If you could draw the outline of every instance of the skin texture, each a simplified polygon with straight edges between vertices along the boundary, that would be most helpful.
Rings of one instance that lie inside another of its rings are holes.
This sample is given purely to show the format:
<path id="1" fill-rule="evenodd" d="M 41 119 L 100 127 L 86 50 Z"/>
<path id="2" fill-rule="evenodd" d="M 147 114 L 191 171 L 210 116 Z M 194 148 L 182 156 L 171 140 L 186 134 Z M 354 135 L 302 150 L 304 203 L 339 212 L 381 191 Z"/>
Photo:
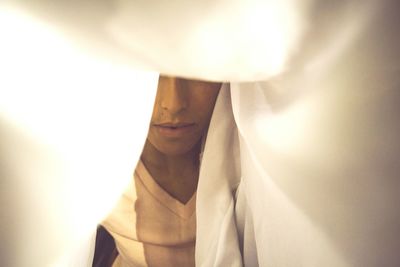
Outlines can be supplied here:
<path id="1" fill-rule="evenodd" d="M 163 76 L 161 75 L 159 79 L 157 93 L 148 135 L 144 149 L 141 158 L 144 164 L 157 183 L 172 196 L 181 202 L 186 203 L 196 191 L 199 171 L 199 157 L 202 139 L 207 132 L 208 127 L 215 103 L 221 84 L 219 83 Z"/>

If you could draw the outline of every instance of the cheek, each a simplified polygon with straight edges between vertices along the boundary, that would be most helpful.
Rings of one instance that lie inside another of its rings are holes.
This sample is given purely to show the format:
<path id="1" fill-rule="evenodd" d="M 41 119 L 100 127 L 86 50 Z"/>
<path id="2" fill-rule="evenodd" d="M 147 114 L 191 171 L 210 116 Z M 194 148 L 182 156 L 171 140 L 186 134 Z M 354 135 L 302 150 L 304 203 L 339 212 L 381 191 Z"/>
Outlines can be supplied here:
<path id="1" fill-rule="evenodd" d="M 200 121 L 207 122 L 208 122 L 213 112 L 217 96 L 219 91 L 217 90 L 204 90 L 203 94 L 198 94 L 195 98 L 196 100 L 194 104 L 193 102 L 193 112 L 196 114 Z"/>
<path id="2" fill-rule="evenodd" d="M 151 122 L 156 121 L 158 120 L 161 115 L 160 114 L 160 108 L 158 104 L 156 103 L 158 103 L 158 99 L 156 99 L 155 104 L 154 104 L 151 118 Z"/>

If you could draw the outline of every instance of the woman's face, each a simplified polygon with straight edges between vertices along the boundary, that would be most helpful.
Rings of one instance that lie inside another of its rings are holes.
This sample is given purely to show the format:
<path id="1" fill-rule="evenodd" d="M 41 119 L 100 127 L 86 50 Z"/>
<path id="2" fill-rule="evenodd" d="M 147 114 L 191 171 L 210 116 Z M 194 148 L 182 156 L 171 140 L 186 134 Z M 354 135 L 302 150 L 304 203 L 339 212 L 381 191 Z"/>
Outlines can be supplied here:
<path id="1" fill-rule="evenodd" d="M 159 77 L 157 94 L 153 111 L 148 137 L 148 141 L 160 152 L 167 155 L 178 155 L 183 154 L 191 150 L 200 140 L 208 127 L 217 96 L 222 83 L 218 83 L 163 76 Z"/>

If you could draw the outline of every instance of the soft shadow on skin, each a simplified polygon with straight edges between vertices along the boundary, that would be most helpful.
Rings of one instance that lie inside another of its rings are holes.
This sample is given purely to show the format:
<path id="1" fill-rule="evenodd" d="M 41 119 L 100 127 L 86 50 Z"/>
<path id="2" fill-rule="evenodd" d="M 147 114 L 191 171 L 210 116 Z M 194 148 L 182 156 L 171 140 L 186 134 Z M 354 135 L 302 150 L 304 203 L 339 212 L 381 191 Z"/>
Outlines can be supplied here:
<path id="1" fill-rule="evenodd" d="M 136 231 L 137 239 L 141 241 L 148 239 L 143 233 L 143 230 L 148 227 L 145 222 L 150 220 L 143 217 L 147 214 L 143 213 L 144 197 L 143 186 L 137 186 L 138 181 L 135 178 L 135 183 L 137 198 L 135 202 L 136 220 Z M 144 257 L 148 266 L 161 266 L 165 265 L 165 262 L 160 262 L 160 259 L 165 259 L 165 254 L 159 258 L 153 255 L 162 255 L 165 247 L 149 244 L 145 242 L 143 244 Z M 179 261 L 176 261 L 176 264 L 173 265 L 174 259 L 178 259 L 182 257 L 187 257 L 187 255 L 181 252 L 181 247 L 179 246 L 174 247 L 169 247 L 170 250 L 172 248 L 177 250 L 173 253 L 174 257 L 167 261 L 173 264 L 170 266 L 179 266 Z M 168 232 L 169 226 L 165 224 L 159 224 L 158 226 L 161 232 Z M 185 244 L 185 246 L 191 246 L 195 241 L 194 239 L 193 242 Z M 194 261 L 192 265 L 194 267 Z M 193 253 L 194 256 L 194 250 Z"/>

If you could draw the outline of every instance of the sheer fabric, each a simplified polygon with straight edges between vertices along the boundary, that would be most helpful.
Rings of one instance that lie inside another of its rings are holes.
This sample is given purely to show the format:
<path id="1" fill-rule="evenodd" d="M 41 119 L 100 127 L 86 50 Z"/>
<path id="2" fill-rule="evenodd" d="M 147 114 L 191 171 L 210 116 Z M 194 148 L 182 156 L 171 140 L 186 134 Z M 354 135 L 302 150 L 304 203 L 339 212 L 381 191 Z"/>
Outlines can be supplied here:
<path id="1" fill-rule="evenodd" d="M 198 195 L 198 222 L 196 262 L 200 266 L 397 266 L 400 261 L 397 251 L 399 246 L 399 153 L 399 74 L 398 49 L 400 45 L 397 1 L 337 1 L 330 3 L 320 1 L 271 1 L 207 1 L 195 4 L 179 0 L 170 5 L 138 1 L 64 1 L 51 5 L 43 1 L 18 1 L 24 7 L 45 18 L 93 56 L 174 75 L 230 81 L 233 118 L 226 110 L 230 109 L 229 96 L 221 97 L 216 108 L 204 153 Z M 97 101 L 98 91 L 67 91 L 73 88 L 89 88 L 90 83 L 70 83 L 61 88 L 55 81 L 72 81 L 68 75 L 81 78 L 75 68 L 45 76 L 28 62 L 40 62 L 44 59 L 36 53 L 39 46 L 24 54 L 3 52 L 20 40 L 10 37 L 24 35 L 21 31 L 13 31 L 4 42 L 1 56 L 7 60 L 0 64 L 2 72 L 7 74 L 1 81 L 2 88 L 22 89 L 1 99 L 4 150 L 6 166 L 1 172 L 20 179 L 7 179 L 5 188 L 24 188 L 20 198 L 5 192 L 9 216 L 15 210 L 30 210 L 16 200 L 23 199 L 31 209 L 46 215 L 57 214 L 39 225 L 43 228 L 16 227 L 10 240 L 19 240 L 14 251 L 29 263 L 36 262 L 41 266 L 53 261 L 72 241 L 71 236 L 86 236 L 90 227 L 80 228 L 74 219 L 94 225 L 95 220 L 82 210 L 95 210 L 104 192 L 93 195 L 92 189 L 97 180 L 87 180 L 88 187 L 76 182 L 67 187 L 69 193 L 60 195 L 47 192 L 59 192 L 64 182 L 74 177 L 83 177 L 75 181 L 84 181 L 88 177 L 112 177 L 116 167 L 128 178 L 142 147 L 142 141 L 134 144 L 130 138 L 137 131 L 144 138 L 156 81 L 154 76 L 148 84 L 132 83 L 131 88 L 142 88 L 133 95 L 115 94 L 116 86 L 110 84 L 101 94 L 103 101 Z M 113 125 L 115 130 L 96 139 L 82 131 L 76 131 L 76 146 L 64 146 L 65 131 L 52 132 L 45 126 L 55 124 L 55 129 L 85 129 L 86 121 L 98 119 L 90 133 L 105 133 L 105 125 Z M 63 120 L 46 119 L 43 124 L 31 124 L 32 118 L 45 117 L 29 100 L 20 104 L 21 95 L 30 100 L 45 98 L 56 100 L 54 105 L 45 105 L 46 109 L 61 116 Z M 121 150 L 110 148 L 110 152 L 99 158 L 99 146 L 121 140 Z M 113 116 L 103 110 L 110 102 L 127 104 Z M 42 187 L 48 195 L 37 198 L 27 188 Z M 117 127 L 132 121 L 144 126 L 121 131 Z M 29 240 L 38 240 L 43 246 L 51 249 L 41 254 Z M 89 169 L 72 168 L 62 169 L 58 166 L 80 166 L 82 159 L 88 160 Z M 99 71 L 88 80 L 104 81 L 107 71 Z M 66 113 L 65 98 L 76 108 L 76 116 Z M 49 81 L 56 93 L 41 90 L 42 81 Z M 125 160 L 123 165 L 106 165 L 117 156 Z M 26 221 L 34 216 L 27 212 L 25 217 L 11 216 L 14 221 Z M 46 238 L 38 239 L 35 233 L 43 232 L 44 227 L 49 233 Z M 82 104 L 92 101 L 99 104 L 88 110 Z M 69 202 L 75 189 L 82 189 L 73 202 Z M 46 71 L 61 62 L 49 60 Z M 22 162 L 24 166 L 35 166 L 22 171 L 18 168 Z M 34 86 L 35 93 L 27 94 L 29 85 Z M 72 20 L 70 14 L 79 14 L 79 19 Z M 234 137 L 235 122 L 238 129 L 238 138 Z M 56 59 L 57 51 L 47 50 Z M 22 131 L 16 130 L 13 125 L 22 125 Z M 134 99 L 136 104 L 129 105 L 127 99 Z M 140 105 L 143 99 L 148 99 L 144 108 Z M 74 98 L 84 100 L 77 106 Z M 26 134 L 24 127 L 35 130 Z M 30 42 L 35 45 L 35 38 L 27 38 Z M 64 213 L 55 212 L 66 206 Z M 18 79 L 21 70 L 25 79 Z M 104 210 L 93 217 L 100 218 Z M 22 151 L 14 155 L 8 151 Z M 70 155 L 84 155 L 77 159 Z M 23 111 L 24 104 L 31 108 Z M 114 120 L 122 114 L 124 119 Z M 241 172 L 234 167 L 240 165 Z"/>
<path id="2" fill-rule="evenodd" d="M 313 70 L 298 68 L 269 81 L 231 84 L 233 109 L 240 136 L 240 145 L 242 176 L 239 198 L 243 198 L 248 206 L 244 213 L 238 208 L 236 215 L 251 222 L 243 225 L 251 228 L 244 240 L 256 247 L 258 264 L 262 266 L 397 266 L 400 262 L 400 258 L 396 251 L 400 244 L 399 227 L 400 212 L 397 206 L 400 191 L 399 160 L 400 147 L 397 138 L 400 132 L 398 116 L 400 99 L 399 82 L 399 62 L 390 57 L 398 54 L 399 32 L 392 27 L 398 23 L 397 15 L 398 5 L 386 3 L 364 11 L 364 21 L 352 20 L 355 15 L 350 11 L 346 24 L 348 28 L 330 33 L 334 43 L 330 43 L 322 50 L 314 48 L 312 55 L 322 61 L 312 67 L 313 57 L 304 56 L 301 62 Z M 254 251 L 244 251 L 244 264 L 253 267 Z M 352 31 L 352 38 L 338 46 L 342 34 L 348 30 Z M 331 49 L 332 53 L 323 60 L 323 54 Z"/>

